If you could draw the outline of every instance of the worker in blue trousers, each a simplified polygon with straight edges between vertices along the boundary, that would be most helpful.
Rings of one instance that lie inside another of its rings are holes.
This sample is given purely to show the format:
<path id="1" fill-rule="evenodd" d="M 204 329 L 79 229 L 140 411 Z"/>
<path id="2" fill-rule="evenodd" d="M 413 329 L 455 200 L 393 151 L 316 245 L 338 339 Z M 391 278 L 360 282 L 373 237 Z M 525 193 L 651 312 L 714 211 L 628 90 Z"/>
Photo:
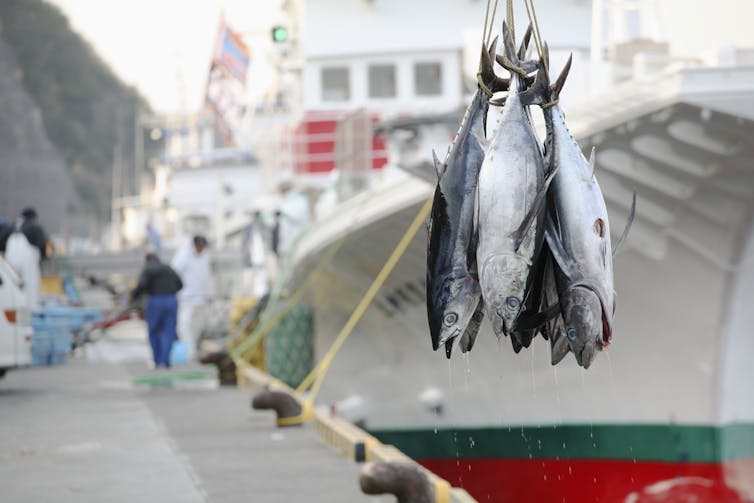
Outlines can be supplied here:
<path id="1" fill-rule="evenodd" d="M 155 367 L 170 367 L 170 354 L 171 348 L 176 338 L 176 330 L 178 303 L 176 293 L 182 289 L 183 285 L 179 275 L 168 265 L 161 262 L 157 254 L 153 253 L 147 253 L 145 261 L 145 266 L 141 272 L 137 286 L 131 293 L 130 298 L 131 303 L 143 294 L 148 295 L 145 313 L 145 319 L 148 325 L 149 339 L 152 350 Z"/>

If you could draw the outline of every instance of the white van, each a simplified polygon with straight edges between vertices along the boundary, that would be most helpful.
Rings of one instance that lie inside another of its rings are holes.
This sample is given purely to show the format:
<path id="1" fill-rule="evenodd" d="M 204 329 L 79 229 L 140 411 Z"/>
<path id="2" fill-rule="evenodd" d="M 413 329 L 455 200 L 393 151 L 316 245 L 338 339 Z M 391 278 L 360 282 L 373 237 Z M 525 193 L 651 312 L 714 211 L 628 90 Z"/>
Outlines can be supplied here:
<path id="1" fill-rule="evenodd" d="M 31 344 L 33 332 L 31 324 L 31 315 L 27 298 L 23 290 L 20 278 L 5 260 L 0 255 L 0 377 L 4 376 L 7 370 L 22 366 L 28 366 L 31 362 Z"/>

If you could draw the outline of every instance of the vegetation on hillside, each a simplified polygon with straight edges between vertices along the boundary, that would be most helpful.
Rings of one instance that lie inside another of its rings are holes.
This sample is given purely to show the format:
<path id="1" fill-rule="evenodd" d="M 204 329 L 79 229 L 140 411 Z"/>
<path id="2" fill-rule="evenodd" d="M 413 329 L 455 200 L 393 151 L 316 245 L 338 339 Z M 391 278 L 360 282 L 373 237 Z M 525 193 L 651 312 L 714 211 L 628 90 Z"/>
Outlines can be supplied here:
<path id="1" fill-rule="evenodd" d="M 125 164 L 132 165 L 134 118 L 136 110 L 148 111 L 148 105 L 135 89 L 126 86 L 102 60 L 88 43 L 72 30 L 68 20 L 59 9 L 40 0 L 1 0 L 0 5 L 1 37 L 13 50 L 23 74 L 23 85 L 39 107 L 48 136 L 64 158 L 74 182 L 86 208 L 101 221 L 108 216 L 114 150 L 120 135 Z"/>

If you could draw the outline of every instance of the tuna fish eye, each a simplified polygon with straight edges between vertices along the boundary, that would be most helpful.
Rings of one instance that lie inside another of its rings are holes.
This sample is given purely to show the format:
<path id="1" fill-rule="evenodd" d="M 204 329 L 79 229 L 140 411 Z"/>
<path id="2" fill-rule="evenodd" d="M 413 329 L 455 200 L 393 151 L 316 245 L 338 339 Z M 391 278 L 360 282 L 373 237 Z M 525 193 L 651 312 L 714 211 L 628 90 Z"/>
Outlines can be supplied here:
<path id="1" fill-rule="evenodd" d="M 518 310 L 521 304 L 519 299 L 511 296 L 507 298 L 505 302 L 507 307 L 508 308 L 512 310 Z"/>
<path id="2" fill-rule="evenodd" d="M 456 323 L 458 317 L 456 313 L 449 313 L 444 316 L 443 322 L 445 326 L 449 327 Z"/>
<path id="3" fill-rule="evenodd" d="M 567 331 L 567 336 L 569 340 L 574 341 L 576 340 L 578 336 L 578 331 L 574 328 L 568 328 Z"/>

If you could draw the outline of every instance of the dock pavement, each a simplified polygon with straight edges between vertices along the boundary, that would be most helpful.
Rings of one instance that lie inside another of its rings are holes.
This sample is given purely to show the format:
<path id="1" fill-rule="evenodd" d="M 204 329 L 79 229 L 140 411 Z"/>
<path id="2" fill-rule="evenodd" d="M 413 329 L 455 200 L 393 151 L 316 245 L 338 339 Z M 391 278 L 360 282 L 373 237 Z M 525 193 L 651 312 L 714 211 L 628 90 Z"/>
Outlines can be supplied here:
<path id="1" fill-rule="evenodd" d="M 251 410 L 249 389 L 219 387 L 210 369 L 196 365 L 179 367 L 169 372 L 148 369 L 144 362 L 95 362 L 75 358 L 62 366 L 22 369 L 10 372 L 0 382 L 0 484 L 3 502 L 93 502 L 187 503 L 202 502 L 395 502 L 394 496 L 366 496 L 357 485 L 360 465 L 339 455 L 316 435 L 311 424 L 277 429 L 272 412 Z"/>

